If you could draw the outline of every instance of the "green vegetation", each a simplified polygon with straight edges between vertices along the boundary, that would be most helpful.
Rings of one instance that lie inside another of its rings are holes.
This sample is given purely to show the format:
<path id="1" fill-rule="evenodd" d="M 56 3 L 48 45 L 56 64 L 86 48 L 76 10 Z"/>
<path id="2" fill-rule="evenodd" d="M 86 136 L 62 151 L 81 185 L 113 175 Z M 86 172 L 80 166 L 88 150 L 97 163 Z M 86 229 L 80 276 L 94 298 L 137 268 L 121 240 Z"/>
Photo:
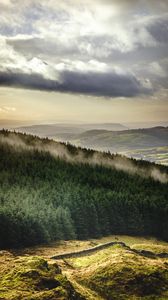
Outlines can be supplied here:
<path id="1" fill-rule="evenodd" d="M 148 161 L 150 161 L 154 162 L 158 164 L 167 165 L 168 167 L 168 146 L 165 146 L 161 147 L 147 147 L 143 149 L 132 149 L 124 151 L 120 151 L 119 149 L 119 153 L 123 153 L 122 154 L 127 156 L 128 157 L 133 157 L 138 159 L 142 158 Z"/>
<path id="2" fill-rule="evenodd" d="M 0 183 L 1 187 L 0 194 L 0 248 L 21 247 L 43 243 L 47 243 L 55 240 L 64 239 L 72 239 L 76 238 L 81 239 L 94 238 L 111 234 L 147 235 L 158 237 L 168 241 L 168 219 L 167 184 L 163 184 L 150 178 L 122 171 L 93 164 L 74 162 L 79 152 L 90 161 L 95 152 L 90 150 L 82 150 L 69 145 L 62 145 L 66 150 L 69 156 L 73 158 L 72 162 L 65 159 L 54 156 L 49 150 L 49 146 L 52 145 L 52 153 L 62 144 L 51 142 L 47 139 L 41 139 L 32 136 L 1 131 L 0 134 Z M 133 165 L 142 167 L 145 171 L 144 174 L 148 173 L 150 169 L 156 165 L 145 162 L 129 160 Z M 108 154 L 104 154 L 111 162 L 116 156 Z M 13 136 L 10 143 L 5 142 L 2 138 Z M 161 166 L 157 168 L 161 171 L 168 172 L 167 168 Z M 35 143 L 40 146 L 37 148 L 32 148 Z"/>
<path id="3" fill-rule="evenodd" d="M 15 251 L 0 251 L 0 299 L 7 300 L 73 300 L 126 300 L 163 300 L 168 299 L 168 258 L 153 257 L 149 257 L 136 253 L 132 249 L 148 250 L 154 253 L 168 253 L 168 243 L 151 238 L 147 238 L 126 236 L 117 236 L 119 241 L 128 242 L 131 248 L 117 245 L 96 252 L 91 254 L 76 258 L 72 258 L 61 260 L 53 260 L 49 257 L 57 253 L 62 253 L 74 251 L 78 244 L 78 249 L 85 249 L 98 244 L 115 240 L 116 236 L 110 236 L 99 239 L 95 239 L 82 241 L 59 241 L 50 245 L 35 246 L 31 248 L 21 249 L 15 249 Z"/>
<path id="4" fill-rule="evenodd" d="M 97 130 L 92 130 L 84 132 L 75 136 L 70 137 L 66 139 L 70 140 L 73 144 L 85 147 L 89 147 L 96 150 L 116 152 L 124 155 L 138 159 L 142 159 L 154 162 L 159 164 L 168 165 L 168 127 L 156 127 L 152 128 L 140 129 L 117 131 Z M 65 140 L 63 136 L 61 140 Z"/>
<path id="5" fill-rule="evenodd" d="M 1 267 L 0 276 L 0 299 L 7 300 L 17 300 L 21 299 L 30 300 L 52 300 L 56 299 L 63 300 L 82 300 L 82 299 L 72 286 L 65 276 L 62 274 L 61 270 L 57 264 L 50 264 L 42 258 L 38 257 L 20 257 L 16 259 L 14 256 L 7 252 L 3 253 L 3 251 L 0 256 Z"/>
<path id="6" fill-rule="evenodd" d="M 115 300 L 122 299 L 120 300 L 130 299 L 135 300 L 142 299 L 147 300 L 160 299 L 168 299 L 168 261 L 165 259 L 152 259 L 144 257 L 127 250 L 120 246 L 114 246 L 89 256 L 70 259 L 68 261 L 74 269 L 73 276 L 73 280 L 75 280 L 81 285 L 97 293 L 103 299 L 109 300 L 113 299 Z"/>

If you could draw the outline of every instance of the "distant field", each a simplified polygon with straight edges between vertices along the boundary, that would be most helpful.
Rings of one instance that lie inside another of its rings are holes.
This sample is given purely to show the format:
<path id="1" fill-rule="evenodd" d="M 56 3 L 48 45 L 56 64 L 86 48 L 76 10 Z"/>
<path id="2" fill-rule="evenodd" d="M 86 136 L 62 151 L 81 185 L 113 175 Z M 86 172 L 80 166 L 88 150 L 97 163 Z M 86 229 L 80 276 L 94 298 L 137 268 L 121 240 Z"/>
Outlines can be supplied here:
<path id="1" fill-rule="evenodd" d="M 109 151 L 112 153 L 121 153 L 133 158 L 142 159 L 148 160 L 160 164 L 168 165 L 168 127 L 164 127 L 160 126 L 156 127 L 140 129 L 128 129 L 120 124 L 104 124 L 80 125 L 74 124 L 73 126 L 69 124 L 64 125 L 62 124 L 55 124 L 51 125 L 40 125 L 24 127 L 17 128 L 18 131 L 30 133 L 38 135 L 42 137 L 48 137 L 53 139 L 57 141 L 68 142 L 78 146 L 89 148 L 102 151 Z"/>
<path id="2" fill-rule="evenodd" d="M 119 151 L 119 153 L 125 155 L 129 157 L 132 157 L 138 159 L 142 159 L 147 160 L 152 162 L 156 162 L 156 163 L 164 165 L 168 165 L 168 146 L 164 146 L 162 147 L 155 147 L 157 148 L 152 147 L 144 149 L 140 149 L 124 151 Z"/>
<path id="3" fill-rule="evenodd" d="M 159 164 L 168 165 L 168 139 L 167 132 L 168 132 L 167 128 L 163 129 L 163 128 L 159 129 L 152 128 L 154 129 L 132 130 L 117 132 L 103 131 L 97 130 L 85 132 L 79 135 L 76 139 L 74 138 L 71 142 L 76 145 L 84 147 L 92 148 L 96 150 L 105 151 L 109 151 L 112 153 L 119 153 L 131 157 L 138 159 L 149 160 L 147 161 L 155 162 Z"/>

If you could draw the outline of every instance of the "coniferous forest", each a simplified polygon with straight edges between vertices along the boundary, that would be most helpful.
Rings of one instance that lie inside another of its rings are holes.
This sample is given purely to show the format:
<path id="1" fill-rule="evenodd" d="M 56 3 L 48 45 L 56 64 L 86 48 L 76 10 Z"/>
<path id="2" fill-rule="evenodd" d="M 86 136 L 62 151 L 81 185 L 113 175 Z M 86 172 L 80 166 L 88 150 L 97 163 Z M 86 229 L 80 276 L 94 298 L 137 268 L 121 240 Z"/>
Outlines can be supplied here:
<path id="1" fill-rule="evenodd" d="M 147 236 L 154 236 L 164 240 L 168 240 L 168 184 L 159 182 L 153 179 L 110 168 L 104 166 L 70 162 L 63 158 L 55 157 L 48 152 L 35 149 L 27 150 L 25 146 L 21 151 L 12 143 L 7 143 L 1 140 L 10 133 L 4 130 L 0 132 L 0 187 L 0 248 L 3 249 L 11 247 L 20 247 L 50 242 L 61 239 L 85 239 L 113 234 L 121 234 Z M 31 136 L 20 134 L 18 136 L 25 142 L 30 144 L 32 140 L 40 138 Z M 136 163 L 147 169 L 151 167 L 151 163 L 140 161 Z M 67 144 L 68 151 L 73 155 L 77 148 Z M 92 151 L 84 149 L 85 155 L 88 156 L 92 154 Z M 41 143 L 48 144 L 48 139 L 43 139 Z M 168 168 L 163 167 L 164 171 L 168 173 Z M 17 138 L 18 134 L 13 133 Z"/>

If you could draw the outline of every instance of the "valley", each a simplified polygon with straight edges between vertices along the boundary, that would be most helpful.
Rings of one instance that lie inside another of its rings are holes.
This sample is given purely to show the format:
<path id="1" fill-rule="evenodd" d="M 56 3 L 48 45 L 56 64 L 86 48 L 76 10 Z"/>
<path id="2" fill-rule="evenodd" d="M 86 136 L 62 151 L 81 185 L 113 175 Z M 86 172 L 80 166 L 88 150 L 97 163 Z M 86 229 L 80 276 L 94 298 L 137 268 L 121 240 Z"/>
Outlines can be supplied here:
<path id="1" fill-rule="evenodd" d="M 138 159 L 146 160 L 160 164 L 168 165 L 168 127 L 161 126 L 149 128 L 129 129 L 125 125 L 119 124 L 108 123 L 106 124 L 89 124 L 85 125 L 79 124 L 61 124 L 41 125 L 37 125 L 24 127 L 20 127 L 16 128 L 17 131 L 54 139 L 54 140 L 62 142 L 69 142 L 73 145 L 92 149 L 99 151 L 104 151 L 112 153 L 117 153 Z"/>
<path id="2" fill-rule="evenodd" d="M 0 300 L 168 300 L 168 0 L 48 0 L 0 0 Z"/>

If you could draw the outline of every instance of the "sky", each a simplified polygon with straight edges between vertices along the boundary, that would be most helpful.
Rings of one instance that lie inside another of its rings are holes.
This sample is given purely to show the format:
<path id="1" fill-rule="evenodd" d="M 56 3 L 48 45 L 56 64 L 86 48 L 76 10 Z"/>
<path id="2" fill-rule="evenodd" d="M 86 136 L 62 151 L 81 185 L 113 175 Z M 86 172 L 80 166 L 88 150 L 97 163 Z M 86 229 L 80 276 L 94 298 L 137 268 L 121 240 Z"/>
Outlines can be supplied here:
<path id="1" fill-rule="evenodd" d="M 168 121 L 168 0 L 162 0 L 101 0 L 34 0 L 0 0 L 0 119 L 29 121 L 33 123 L 76 122 L 153 122 Z"/>

